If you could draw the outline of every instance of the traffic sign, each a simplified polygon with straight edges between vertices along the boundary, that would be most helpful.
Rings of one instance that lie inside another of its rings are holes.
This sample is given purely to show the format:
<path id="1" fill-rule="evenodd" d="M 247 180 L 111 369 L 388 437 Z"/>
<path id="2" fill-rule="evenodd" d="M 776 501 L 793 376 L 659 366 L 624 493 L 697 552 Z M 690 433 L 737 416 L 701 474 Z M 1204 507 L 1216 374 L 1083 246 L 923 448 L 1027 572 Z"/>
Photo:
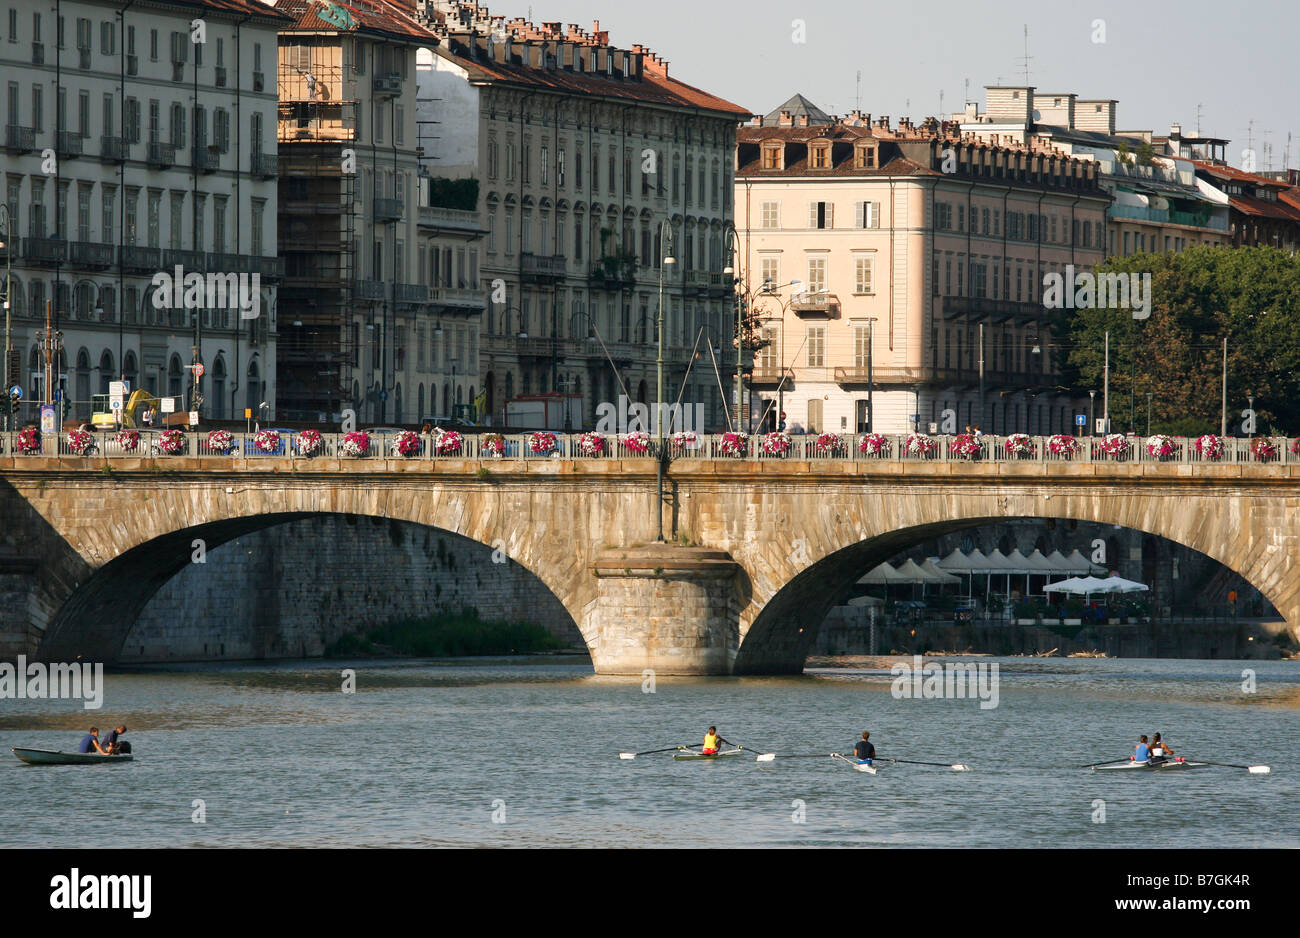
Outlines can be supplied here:
<path id="1" fill-rule="evenodd" d="M 204 375 L 205 371 L 204 365 L 200 363 L 195 363 L 192 367 L 196 378 L 200 378 Z"/>
<path id="2" fill-rule="evenodd" d="M 10 396 L 16 400 L 21 400 L 23 396 L 23 392 L 21 386 L 15 385 L 9 389 Z"/>
<path id="3" fill-rule="evenodd" d="M 164 413 L 173 413 L 176 409 L 176 399 L 173 397 L 165 397 L 160 400 L 161 406 L 161 411 Z"/>
<path id="4" fill-rule="evenodd" d="M 120 399 L 112 399 L 110 402 L 110 409 L 114 411 L 119 411 L 122 409 L 123 403 Z"/>
<path id="5" fill-rule="evenodd" d="M 1086 426 L 1087 420 L 1086 416 L 1082 414 L 1075 415 L 1075 424 L 1078 426 Z"/>

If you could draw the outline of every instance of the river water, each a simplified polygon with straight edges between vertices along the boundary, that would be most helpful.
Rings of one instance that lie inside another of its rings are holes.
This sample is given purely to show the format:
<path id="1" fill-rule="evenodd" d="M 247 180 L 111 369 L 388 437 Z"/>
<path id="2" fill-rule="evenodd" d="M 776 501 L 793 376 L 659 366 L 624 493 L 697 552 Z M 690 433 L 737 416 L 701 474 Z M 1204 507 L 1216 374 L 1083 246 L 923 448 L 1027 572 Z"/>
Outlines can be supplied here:
<path id="1" fill-rule="evenodd" d="M 825 669 L 790 678 L 659 679 L 649 694 L 640 680 L 596 676 L 588 666 L 544 658 L 438 662 L 356 662 L 356 693 L 341 693 L 343 662 L 181 667 L 108 674 L 103 710 L 83 710 L 79 701 L 0 700 L 0 846 L 71 847 L 124 846 L 665 846 L 1298 847 L 1295 807 L 1300 791 L 1300 666 L 1293 662 L 1051 659 L 976 659 L 999 664 L 998 707 L 983 710 L 976 699 L 898 699 L 884 670 Z M 711 722 L 731 741 L 779 753 L 846 751 L 865 728 L 882 756 L 970 764 L 973 772 L 898 765 L 871 777 L 825 759 L 676 763 L 668 753 L 620 761 L 618 752 L 698 742 Z M 100 767 L 28 767 L 11 755 L 10 745 L 73 749 L 90 721 L 103 728 L 127 722 L 137 761 Z M 1269 776 L 1222 767 L 1175 773 L 1097 774 L 1071 766 L 1127 756 L 1139 733 L 1163 732 L 1180 756 L 1273 767 Z M 1246 667 L 1256 672 L 1257 691 L 1241 690 Z"/>

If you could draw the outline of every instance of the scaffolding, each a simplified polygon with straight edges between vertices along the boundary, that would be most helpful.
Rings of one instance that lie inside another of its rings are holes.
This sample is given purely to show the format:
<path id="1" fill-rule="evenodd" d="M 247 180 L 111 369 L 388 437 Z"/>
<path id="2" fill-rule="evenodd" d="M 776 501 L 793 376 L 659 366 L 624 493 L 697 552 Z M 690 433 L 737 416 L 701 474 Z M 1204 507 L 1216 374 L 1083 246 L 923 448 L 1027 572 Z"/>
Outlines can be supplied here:
<path id="1" fill-rule="evenodd" d="M 350 403 L 358 352 L 352 312 L 356 306 L 357 272 L 356 242 L 358 185 L 355 156 L 343 153 L 356 138 L 357 102 L 346 97 L 350 90 L 338 47 L 287 43 L 279 48 L 279 146 L 278 235 L 286 272 L 279 291 L 278 393 L 279 413 L 289 420 L 329 420 Z"/>

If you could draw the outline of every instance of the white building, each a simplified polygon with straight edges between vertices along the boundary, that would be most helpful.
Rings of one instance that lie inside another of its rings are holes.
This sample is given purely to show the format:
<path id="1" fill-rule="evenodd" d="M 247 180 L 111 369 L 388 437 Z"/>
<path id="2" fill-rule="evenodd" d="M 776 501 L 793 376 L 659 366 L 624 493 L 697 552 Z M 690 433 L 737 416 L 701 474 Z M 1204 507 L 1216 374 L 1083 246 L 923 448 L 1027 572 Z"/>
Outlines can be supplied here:
<path id="1" fill-rule="evenodd" d="M 14 3 L 0 15 L 0 84 L 3 88 L 4 133 L 0 167 L 12 230 L 12 342 L 21 362 L 26 406 L 19 419 L 35 419 L 31 403 L 44 398 L 44 361 L 35 336 L 44 326 L 47 302 L 64 348 L 56 383 L 73 403 L 71 416 L 89 418 L 92 397 L 120 377 L 157 395 L 184 396 L 184 406 L 193 407 L 192 363 L 203 363 L 206 371 L 199 384 L 204 418 L 241 416 L 245 407 L 274 406 L 276 285 L 280 269 L 276 254 L 275 79 L 276 31 L 284 17 L 254 0 L 188 0 L 183 4 L 125 4 L 103 0 L 63 0 L 59 5 Z M 154 305 L 152 280 L 158 272 L 174 273 L 178 265 L 186 273 L 237 274 L 251 287 L 257 274 L 257 317 L 244 319 L 233 305 Z"/>

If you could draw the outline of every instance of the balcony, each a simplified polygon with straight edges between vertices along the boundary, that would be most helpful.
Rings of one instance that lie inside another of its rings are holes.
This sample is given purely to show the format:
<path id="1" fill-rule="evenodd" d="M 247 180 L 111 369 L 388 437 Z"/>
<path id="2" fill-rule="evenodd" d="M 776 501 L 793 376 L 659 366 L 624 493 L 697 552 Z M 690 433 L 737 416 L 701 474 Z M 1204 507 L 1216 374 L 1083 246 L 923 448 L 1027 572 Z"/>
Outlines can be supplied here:
<path id="1" fill-rule="evenodd" d="M 432 306 L 444 308 L 448 311 L 476 311 L 481 312 L 486 309 L 486 301 L 481 290 L 473 289 L 446 287 L 434 287 L 429 290 L 428 301 Z"/>
<path id="2" fill-rule="evenodd" d="M 481 229 L 478 212 L 427 206 L 419 206 L 418 215 L 418 223 L 422 226 L 439 229 L 454 229 L 464 231 L 477 231 Z"/>
<path id="3" fill-rule="evenodd" d="M 192 167 L 202 173 L 208 174 L 216 172 L 219 168 L 219 150 L 215 147 L 210 147 L 204 144 L 199 144 L 192 148 Z"/>
<path id="4" fill-rule="evenodd" d="M 524 279 L 535 282 L 549 282 L 563 279 L 565 275 L 566 259 L 563 255 L 538 255 L 524 252 L 521 256 L 521 274 Z"/>
<path id="5" fill-rule="evenodd" d="M 793 296 L 790 307 L 797 315 L 804 316 L 804 315 L 824 318 L 832 318 L 838 306 L 838 298 L 833 295 L 825 293 L 802 293 Z"/>
<path id="6" fill-rule="evenodd" d="M 393 283 L 393 298 L 395 303 L 400 306 L 411 306 L 423 304 L 427 301 L 428 288 L 420 284 Z"/>
<path id="7" fill-rule="evenodd" d="M 179 249 L 164 249 L 162 253 L 162 263 L 164 268 L 173 268 L 179 265 L 187 272 L 197 272 L 205 270 L 206 264 L 206 256 L 203 252 Z"/>
<path id="8" fill-rule="evenodd" d="M 84 241 L 72 241 L 70 245 L 70 257 L 72 264 L 91 269 L 102 269 L 112 266 L 113 260 L 113 245 Z"/>
<path id="9" fill-rule="evenodd" d="M 35 129 L 9 123 L 6 127 L 5 144 L 6 148 L 21 153 L 29 152 L 35 148 Z"/>
<path id="10" fill-rule="evenodd" d="M 121 250 L 121 261 L 125 270 L 135 272 L 155 272 L 162 267 L 161 250 L 157 248 L 132 245 L 122 245 Z"/>
<path id="11" fill-rule="evenodd" d="M 395 72 L 384 76 L 375 76 L 372 81 L 372 93 L 376 96 L 390 96 L 400 94 L 402 89 L 402 79 Z"/>
<path id="12" fill-rule="evenodd" d="M 374 203 L 374 217 L 376 221 L 397 221 L 403 218 L 403 205 L 401 200 L 390 198 L 375 198 Z"/>
<path id="13" fill-rule="evenodd" d="M 541 337 L 530 337 L 522 338 L 516 337 L 514 341 L 516 354 L 521 358 L 550 359 L 563 353 L 564 340 Z"/>
<path id="14" fill-rule="evenodd" d="M 1039 303 L 1002 300 L 977 297 L 944 296 L 942 300 L 942 314 L 945 319 L 964 317 L 977 320 L 986 319 L 995 323 L 1011 320 L 1040 321 L 1048 311 Z"/>
<path id="15" fill-rule="evenodd" d="M 37 264 L 53 265 L 66 262 L 68 243 L 64 240 L 60 239 L 27 237 L 22 241 L 25 260 Z"/>
<path id="16" fill-rule="evenodd" d="M 243 266 L 251 273 L 258 273 L 260 277 L 272 280 L 282 279 L 284 275 L 284 263 L 283 258 L 276 256 L 254 255 L 240 256 L 244 263 Z"/>
<path id="17" fill-rule="evenodd" d="M 58 131 L 56 135 L 56 153 L 60 159 L 70 159 L 80 157 L 83 151 L 84 138 L 78 134 L 66 131 Z"/>
<path id="18" fill-rule="evenodd" d="M 130 145 L 123 137 L 109 136 L 102 136 L 101 140 L 100 153 L 101 160 L 108 162 L 125 162 L 130 156 Z"/>
<path id="19" fill-rule="evenodd" d="M 149 142 L 147 156 L 147 164 L 152 168 L 168 168 L 174 165 L 176 148 L 174 145 L 160 142 Z"/>
<path id="20" fill-rule="evenodd" d="M 787 388 L 794 379 L 794 370 L 790 367 L 782 368 L 760 362 L 755 366 L 750 379 L 750 384 L 755 387 L 764 386 L 770 386 L 775 387 L 781 384 L 783 377 Z"/>
<path id="21" fill-rule="evenodd" d="M 590 273 L 589 281 L 594 287 L 612 291 L 629 290 L 635 286 L 637 266 L 635 258 L 630 255 L 618 255 L 598 258 Z"/>
<path id="22" fill-rule="evenodd" d="M 732 288 L 734 282 L 731 275 L 717 272 L 705 271 L 689 271 L 684 273 L 684 285 L 687 291 L 693 291 L 700 296 L 722 297 Z"/>
<path id="23" fill-rule="evenodd" d="M 370 302 L 382 302 L 385 297 L 384 281 L 358 279 L 353 282 L 353 295 L 355 300 Z"/>
<path id="24" fill-rule="evenodd" d="M 250 168 L 252 173 L 263 178 L 275 178 L 278 174 L 278 155 L 253 152 L 250 157 Z"/>

